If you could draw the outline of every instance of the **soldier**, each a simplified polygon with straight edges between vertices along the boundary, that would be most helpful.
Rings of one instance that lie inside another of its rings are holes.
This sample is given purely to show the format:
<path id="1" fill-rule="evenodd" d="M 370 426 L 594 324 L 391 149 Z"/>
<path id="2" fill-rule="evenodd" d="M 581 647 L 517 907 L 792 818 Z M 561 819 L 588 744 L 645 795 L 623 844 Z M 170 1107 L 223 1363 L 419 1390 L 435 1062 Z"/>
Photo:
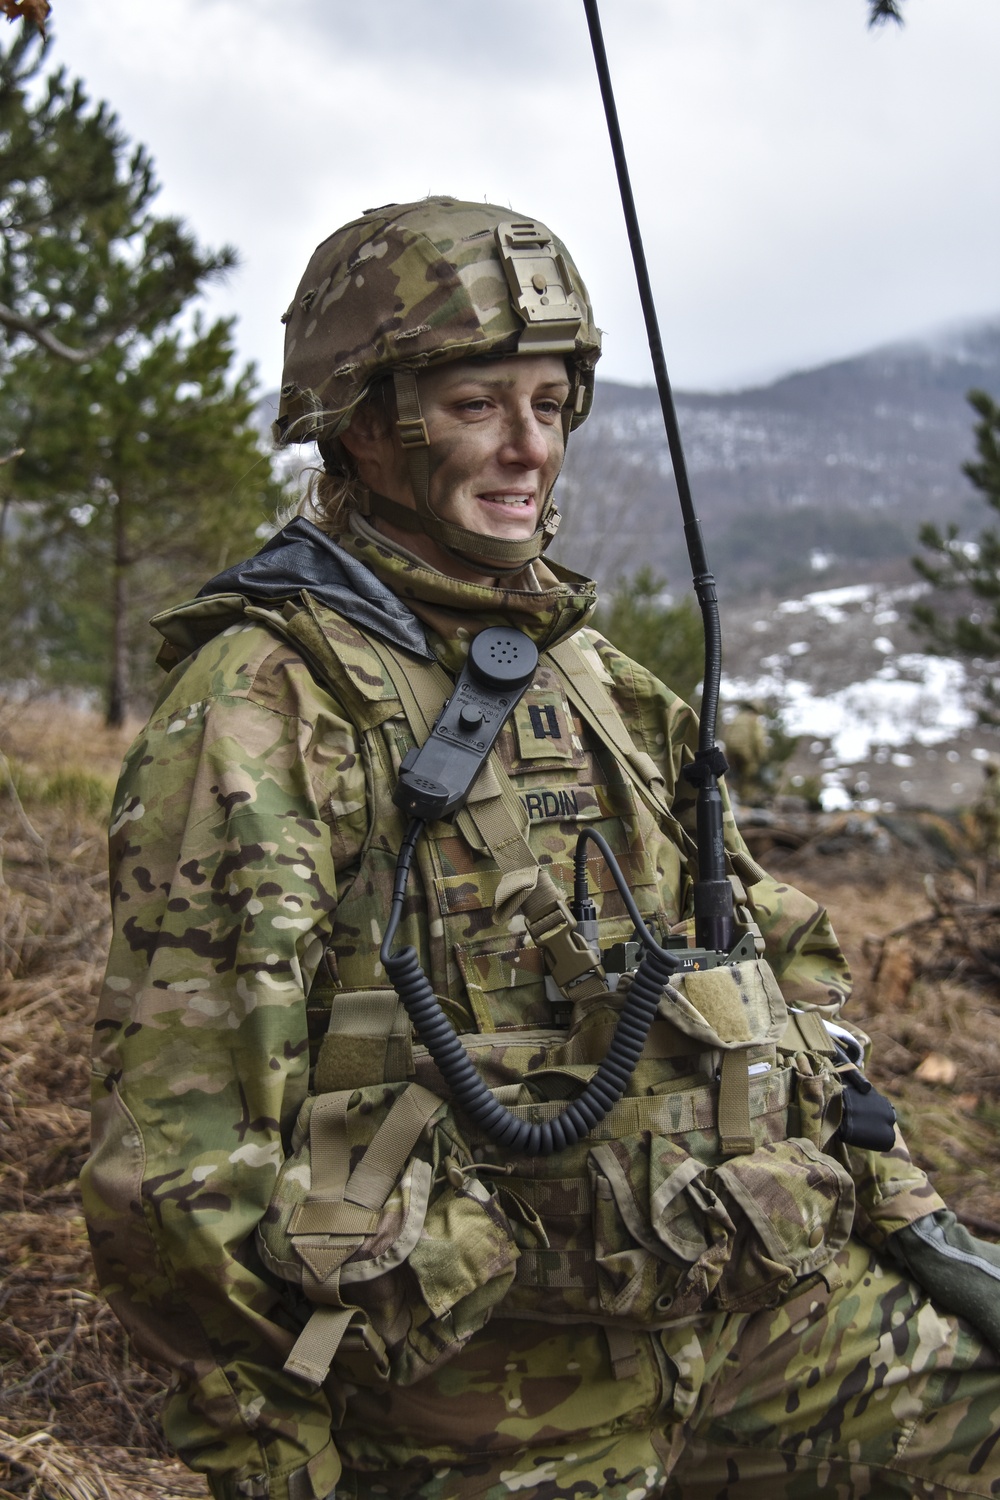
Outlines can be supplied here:
<path id="1" fill-rule="evenodd" d="M 726 725 L 724 743 L 731 789 L 739 801 L 748 806 L 760 806 L 767 792 L 762 773 L 768 762 L 770 746 L 764 720 L 764 707 L 759 701 L 741 700 L 733 717 Z"/>
<path id="2" fill-rule="evenodd" d="M 692 710 L 587 626 L 594 586 L 541 558 L 559 520 L 552 495 L 569 433 L 589 411 L 599 338 L 576 266 L 545 226 L 498 208 L 440 198 L 370 211 L 318 247 L 288 313 L 278 441 L 317 441 L 324 466 L 302 515 L 253 558 L 157 621 L 170 677 L 124 768 L 111 829 L 115 932 L 94 1040 L 94 1148 L 84 1176 L 86 1210 L 103 1288 L 142 1351 L 172 1370 L 166 1436 L 217 1497 L 535 1497 L 1000 1494 L 1000 1364 L 978 1333 L 944 1306 L 972 1310 L 997 1339 L 997 1284 L 988 1248 L 966 1240 L 899 1140 L 885 1156 L 850 1144 L 843 1124 L 866 1086 L 825 1024 L 849 996 L 850 976 L 822 908 L 756 867 L 726 813 L 731 876 L 744 930 L 767 955 L 670 982 L 625 1095 L 588 1135 L 547 1156 L 510 1151 L 466 1116 L 403 1012 L 380 959 L 407 822 L 391 800 L 402 759 L 423 738 L 479 631 L 518 628 L 539 648 L 540 667 L 455 822 L 428 822 L 401 910 L 400 931 L 492 1095 L 514 1120 L 551 1121 L 596 1075 L 630 982 L 611 992 L 565 908 L 580 829 L 600 830 L 624 871 L 639 921 L 680 942 L 691 929 L 693 795 L 680 773 L 697 746 Z M 634 938 L 637 926 L 602 857 L 588 844 L 582 875 L 603 952 Z M 935 1301 L 899 1267 L 903 1260 L 931 1281 L 940 1263 Z"/>
<path id="3" fill-rule="evenodd" d="M 987 869 L 1000 860 L 1000 759 L 990 756 L 983 761 L 984 783 L 972 807 L 972 816 L 975 842 L 979 853 L 985 858 Z"/>

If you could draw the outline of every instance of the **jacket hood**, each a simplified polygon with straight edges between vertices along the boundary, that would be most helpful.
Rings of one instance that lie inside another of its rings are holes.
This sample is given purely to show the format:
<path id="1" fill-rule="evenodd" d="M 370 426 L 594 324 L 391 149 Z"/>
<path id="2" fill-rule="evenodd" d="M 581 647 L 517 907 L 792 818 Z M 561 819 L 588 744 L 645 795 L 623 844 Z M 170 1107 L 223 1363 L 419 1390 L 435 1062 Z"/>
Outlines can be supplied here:
<path id="1" fill-rule="evenodd" d="M 423 627 L 413 611 L 362 562 L 339 546 L 309 520 L 298 516 L 276 534 L 256 555 L 216 575 L 200 589 L 197 598 L 237 594 L 259 603 L 273 603 L 298 596 L 303 590 L 353 623 L 427 659 L 433 656 L 427 645 Z"/>
<path id="2" fill-rule="evenodd" d="M 490 626 L 515 626 L 529 635 L 541 652 L 583 626 L 596 604 L 595 584 L 555 565 L 535 564 L 535 588 L 522 590 L 470 584 L 456 580 L 369 538 L 348 533 L 332 538 L 304 517 L 296 517 L 251 557 L 219 573 L 204 585 L 195 599 L 158 614 L 151 622 L 170 645 L 159 657 L 167 668 L 239 616 L 241 600 L 271 608 L 306 594 L 354 624 L 426 660 L 436 659 L 454 673 L 461 669 L 471 636 Z"/>

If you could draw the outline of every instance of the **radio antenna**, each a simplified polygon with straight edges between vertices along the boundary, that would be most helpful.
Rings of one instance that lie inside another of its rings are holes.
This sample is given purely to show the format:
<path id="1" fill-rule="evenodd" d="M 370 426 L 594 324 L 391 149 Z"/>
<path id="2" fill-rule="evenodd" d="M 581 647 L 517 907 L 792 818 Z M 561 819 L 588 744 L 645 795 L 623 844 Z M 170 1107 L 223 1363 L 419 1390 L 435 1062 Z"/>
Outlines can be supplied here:
<path id="1" fill-rule="evenodd" d="M 722 802 L 717 780 L 728 768 L 716 738 L 721 669 L 721 635 L 715 579 L 708 566 L 700 523 L 694 508 L 675 405 L 667 369 L 623 143 L 598 8 L 597 0 L 583 0 L 604 108 L 649 347 L 681 511 L 694 588 L 702 615 L 705 655 L 698 751 L 683 774 L 698 788 L 697 821 L 699 876 L 694 892 L 697 946 L 728 953 L 733 937 L 733 893 L 726 874 Z"/>

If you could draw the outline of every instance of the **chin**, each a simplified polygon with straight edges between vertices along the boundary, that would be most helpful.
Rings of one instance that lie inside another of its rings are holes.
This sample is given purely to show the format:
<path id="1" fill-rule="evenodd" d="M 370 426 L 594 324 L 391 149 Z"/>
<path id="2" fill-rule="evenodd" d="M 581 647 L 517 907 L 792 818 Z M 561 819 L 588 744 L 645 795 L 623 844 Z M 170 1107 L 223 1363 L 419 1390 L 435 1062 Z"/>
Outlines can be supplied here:
<path id="1" fill-rule="evenodd" d="M 480 534 L 507 540 L 522 540 L 531 537 L 537 528 L 537 518 L 533 515 L 529 517 L 520 517 L 510 520 L 486 518 L 486 524 L 468 528 L 476 531 Z"/>
<path id="2" fill-rule="evenodd" d="M 492 528 L 482 533 L 500 540 L 524 540 L 533 536 L 536 528 L 534 526 L 528 527 L 519 526 L 519 527 Z"/>

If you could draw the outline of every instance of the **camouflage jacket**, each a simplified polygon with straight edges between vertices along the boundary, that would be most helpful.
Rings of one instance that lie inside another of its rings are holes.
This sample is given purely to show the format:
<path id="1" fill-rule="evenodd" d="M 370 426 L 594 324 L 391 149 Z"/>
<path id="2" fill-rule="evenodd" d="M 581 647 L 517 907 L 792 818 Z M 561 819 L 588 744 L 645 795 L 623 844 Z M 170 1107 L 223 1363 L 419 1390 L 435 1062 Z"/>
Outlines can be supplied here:
<path id="1" fill-rule="evenodd" d="M 84 1178 L 86 1208 L 101 1284 L 141 1350 L 174 1370 L 164 1427 L 186 1463 L 208 1474 L 215 1494 L 300 1498 L 327 1494 L 339 1475 L 327 1394 L 309 1391 L 281 1369 L 298 1330 L 280 1287 L 259 1262 L 253 1241 L 309 1085 L 308 996 L 316 980 L 376 949 L 388 910 L 388 886 L 351 892 L 363 852 L 381 849 L 386 881 L 395 855 L 394 830 L 370 826 L 371 790 L 363 736 L 347 708 L 281 635 L 233 602 L 209 596 L 158 622 L 177 659 L 149 722 L 127 755 L 110 828 L 114 935 L 94 1037 L 94 1150 Z M 693 712 L 638 665 L 584 626 L 594 604 L 594 586 L 536 564 L 536 589 L 494 589 L 461 584 L 353 534 L 336 540 L 352 560 L 365 565 L 421 620 L 432 655 L 455 675 L 471 634 L 490 624 L 515 624 L 542 649 L 575 634 L 597 666 L 637 744 L 657 761 L 681 826 L 693 830 L 694 794 L 678 774 L 697 744 Z M 547 674 L 544 667 L 502 740 L 500 755 L 522 793 L 535 852 L 559 867 L 575 837 L 574 817 L 582 806 L 613 828 L 625 812 L 614 774 Z M 485 929 L 481 902 L 468 901 L 468 870 L 453 861 L 425 878 L 442 889 L 408 905 L 409 931 L 460 1029 L 481 1029 L 500 1012 L 507 1027 L 536 1019 L 544 1000 L 537 970 L 506 986 L 490 979 L 492 955 L 506 935 Z M 765 877 L 749 893 L 769 958 L 789 1002 L 834 1013 L 848 995 L 850 977 L 823 910 L 799 891 Z M 689 918 L 690 875 L 682 851 L 666 836 L 645 853 L 626 832 L 617 840 L 630 881 L 646 892 L 647 906 L 673 926 Z M 348 657 L 355 637 L 333 609 L 312 600 L 311 616 Z M 463 913 L 477 945 L 442 944 L 440 912 Z M 348 668 L 380 698 L 378 664 L 357 653 Z M 610 880 L 599 878 L 602 913 L 621 919 Z M 350 892 L 353 927 L 337 930 L 337 903 Z M 727 840 L 743 848 L 727 805 Z"/>

